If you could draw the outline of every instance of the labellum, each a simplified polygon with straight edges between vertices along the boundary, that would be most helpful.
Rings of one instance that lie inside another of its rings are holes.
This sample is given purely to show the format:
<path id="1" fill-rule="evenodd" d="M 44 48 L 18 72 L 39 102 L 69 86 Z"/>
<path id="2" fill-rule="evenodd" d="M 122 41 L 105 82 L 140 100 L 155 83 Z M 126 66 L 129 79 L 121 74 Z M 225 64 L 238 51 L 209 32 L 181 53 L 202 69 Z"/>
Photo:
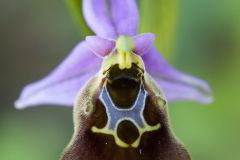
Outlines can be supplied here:
<path id="1" fill-rule="evenodd" d="M 189 160 L 190 156 L 184 147 L 174 136 L 169 126 L 167 107 L 167 101 L 162 90 L 158 86 L 147 72 L 146 72 L 142 58 L 133 52 L 120 53 L 124 47 L 120 46 L 103 60 L 101 71 L 85 85 L 79 94 L 75 103 L 74 110 L 74 124 L 75 130 L 71 142 L 65 150 L 61 160 L 137 160 L 141 159 L 146 160 Z M 129 57 L 134 56 L 134 59 L 125 59 L 130 65 L 120 60 L 126 54 L 132 54 L 124 57 Z"/>

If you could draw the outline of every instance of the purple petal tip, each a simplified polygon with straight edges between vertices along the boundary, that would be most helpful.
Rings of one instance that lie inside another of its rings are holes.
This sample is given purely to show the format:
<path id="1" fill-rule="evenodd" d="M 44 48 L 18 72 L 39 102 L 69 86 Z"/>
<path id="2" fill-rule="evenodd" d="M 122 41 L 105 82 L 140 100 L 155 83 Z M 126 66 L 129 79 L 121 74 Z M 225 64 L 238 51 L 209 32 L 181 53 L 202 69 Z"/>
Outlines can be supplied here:
<path id="1" fill-rule="evenodd" d="M 89 48 L 94 54 L 101 58 L 105 57 L 106 56 L 114 49 L 115 45 L 115 41 L 104 38 L 97 36 L 87 36 L 86 39 L 87 44 Z"/>
<path id="2" fill-rule="evenodd" d="M 149 50 L 152 46 L 155 39 L 155 35 L 151 33 L 143 33 L 145 34 L 141 34 L 133 37 L 135 46 L 134 51 L 136 53 L 141 56 L 148 52 Z"/>

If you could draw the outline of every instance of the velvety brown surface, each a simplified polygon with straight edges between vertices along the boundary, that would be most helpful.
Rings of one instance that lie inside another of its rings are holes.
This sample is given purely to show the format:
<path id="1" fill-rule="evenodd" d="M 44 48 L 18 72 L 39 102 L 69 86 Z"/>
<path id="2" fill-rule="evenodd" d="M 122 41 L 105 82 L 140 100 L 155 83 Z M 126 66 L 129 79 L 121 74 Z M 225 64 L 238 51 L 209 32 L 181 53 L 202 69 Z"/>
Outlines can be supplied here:
<path id="1" fill-rule="evenodd" d="M 73 144 L 63 157 L 63 160 L 191 160 L 187 152 L 182 145 L 178 143 L 169 130 L 166 118 L 164 113 L 159 113 L 159 119 L 155 121 L 160 121 L 162 126 L 160 130 L 152 132 L 145 133 L 142 138 L 139 148 L 121 148 L 116 145 L 112 136 L 108 135 L 92 133 L 89 128 L 91 123 L 90 124 L 88 119 L 82 117 L 83 126 L 79 132 L 79 135 L 75 137 L 75 140 Z M 128 136 L 133 136 L 130 132 Z M 147 108 L 152 107 L 149 104 Z"/>
<path id="2" fill-rule="evenodd" d="M 73 137 L 72 141 L 65 151 L 62 157 L 62 160 L 189 160 L 191 159 L 186 149 L 176 139 L 172 133 L 169 126 L 167 110 L 167 104 L 164 106 L 159 106 L 156 100 L 160 98 L 154 95 L 152 86 L 147 83 L 151 82 L 144 82 L 144 87 L 148 92 L 149 94 L 146 101 L 146 105 L 144 111 L 144 118 L 149 125 L 162 124 L 159 130 L 144 133 L 141 139 L 140 145 L 136 148 L 128 147 L 130 148 L 123 148 L 116 145 L 113 136 L 105 134 L 95 133 L 91 132 L 91 127 L 95 126 L 102 129 L 107 124 L 107 115 L 104 107 L 98 98 L 104 81 L 100 84 L 93 97 L 92 102 L 94 105 L 94 109 L 90 114 L 86 114 L 83 108 L 86 108 L 86 99 L 89 99 L 89 89 L 92 84 L 96 82 L 96 78 L 90 81 L 81 94 L 79 104 L 75 110 L 74 116 L 75 120 L 75 125 L 78 125 L 74 136 Z M 129 144 L 131 144 L 138 136 L 138 130 L 133 124 L 127 121 L 123 121 L 118 127 L 117 133 L 118 133 L 120 139 Z M 117 96 L 126 96 L 121 94 Z"/>

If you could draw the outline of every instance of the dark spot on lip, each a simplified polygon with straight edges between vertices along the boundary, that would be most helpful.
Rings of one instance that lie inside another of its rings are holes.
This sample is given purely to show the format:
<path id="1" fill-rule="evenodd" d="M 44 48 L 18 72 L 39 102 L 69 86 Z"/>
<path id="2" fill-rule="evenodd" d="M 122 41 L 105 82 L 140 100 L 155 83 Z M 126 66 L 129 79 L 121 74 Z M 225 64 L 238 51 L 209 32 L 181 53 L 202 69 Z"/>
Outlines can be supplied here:
<path id="1" fill-rule="evenodd" d="M 121 70 L 118 65 L 115 65 L 110 68 L 108 72 L 106 77 L 107 81 L 107 89 L 115 105 L 119 108 L 130 108 L 134 103 L 138 93 L 140 84 L 141 84 L 143 73 L 143 71 L 133 64 L 131 68 L 129 69 L 125 69 Z"/>
<path id="2" fill-rule="evenodd" d="M 132 76 L 126 75 L 119 75 L 121 76 L 117 76 L 112 79 L 113 82 L 118 81 L 122 79 L 130 80 L 136 83 L 140 80 Z"/>
<path id="3" fill-rule="evenodd" d="M 115 78 L 112 84 L 111 83 L 111 88 L 117 89 L 120 90 L 124 90 L 124 89 L 126 90 L 135 89 L 136 87 L 139 83 L 137 80 L 131 77 L 127 76 L 120 76 L 116 78 Z"/>
<path id="4" fill-rule="evenodd" d="M 139 133 L 137 128 L 132 122 L 128 120 L 123 120 L 125 121 L 120 122 L 117 129 L 117 134 L 120 139 L 126 143 L 130 145 L 131 144 L 139 137 Z"/>
<path id="5" fill-rule="evenodd" d="M 143 72 L 140 68 L 139 69 L 137 65 L 133 64 L 131 68 L 127 69 L 121 69 L 120 70 L 119 65 L 115 65 L 110 68 L 107 73 L 106 77 L 110 83 L 111 82 L 112 82 L 119 79 L 120 78 L 132 79 L 136 81 L 142 80 L 141 79 L 142 74 L 143 76 Z"/>

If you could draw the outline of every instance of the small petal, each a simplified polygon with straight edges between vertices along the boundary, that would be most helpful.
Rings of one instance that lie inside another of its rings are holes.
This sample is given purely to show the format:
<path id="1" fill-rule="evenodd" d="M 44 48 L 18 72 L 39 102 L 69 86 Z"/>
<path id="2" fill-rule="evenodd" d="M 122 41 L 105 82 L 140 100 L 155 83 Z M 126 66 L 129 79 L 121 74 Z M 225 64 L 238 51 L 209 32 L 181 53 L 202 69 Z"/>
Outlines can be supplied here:
<path id="1" fill-rule="evenodd" d="M 107 39 L 97 36 L 87 36 L 86 39 L 87 44 L 92 51 L 99 57 L 101 57 L 101 58 L 106 56 L 114 49 L 115 45 L 115 41 Z"/>
<path id="2" fill-rule="evenodd" d="M 116 31 L 118 35 L 127 35 L 132 36 L 136 35 L 138 29 L 139 17 L 138 9 L 137 4 L 135 0 L 112 0 L 111 3 L 112 1 L 111 7 L 113 24 L 115 25 Z"/>
<path id="3" fill-rule="evenodd" d="M 144 59 L 146 69 L 153 77 L 158 83 L 165 93 L 168 100 L 171 101 L 188 100 L 192 100 L 197 101 L 203 103 L 208 103 L 212 102 L 212 95 L 211 90 L 207 82 L 186 74 L 179 71 L 174 68 L 169 64 L 167 62 L 158 52 L 154 47 L 152 47 L 149 52 L 148 54 L 143 56 L 143 61 Z"/>
<path id="4" fill-rule="evenodd" d="M 94 55 L 87 46 L 86 42 L 81 42 L 75 47 L 67 58 L 52 72 L 44 78 L 34 83 L 30 84 L 25 87 L 22 92 L 19 99 L 15 103 L 15 107 L 19 109 L 25 108 L 30 106 L 34 106 L 42 104 L 54 104 L 61 105 L 72 106 L 74 102 L 74 99 L 77 93 L 81 88 L 92 76 L 96 74 L 99 68 L 100 68 L 101 60 Z"/>
<path id="5" fill-rule="evenodd" d="M 155 35 L 151 33 L 143 33 L 145 34 L 141 34 L 133 37 L 134 41 L 135 48 L 134 49 L 134 53 L 139 54 L 137 55 L 142 55 L 146 53 L 152 46 L 155 39 Z"/>
<path id="6" fill-rule="evenodd" d="M 111 20 L 109 11 L 108 2 L 105 0 L 83 0 L 83 12 L 85 19 L 89 26 L 96 34 L 96 35 L 107 38 L 116 38 L 117 36 L 114 26 Z"/>

